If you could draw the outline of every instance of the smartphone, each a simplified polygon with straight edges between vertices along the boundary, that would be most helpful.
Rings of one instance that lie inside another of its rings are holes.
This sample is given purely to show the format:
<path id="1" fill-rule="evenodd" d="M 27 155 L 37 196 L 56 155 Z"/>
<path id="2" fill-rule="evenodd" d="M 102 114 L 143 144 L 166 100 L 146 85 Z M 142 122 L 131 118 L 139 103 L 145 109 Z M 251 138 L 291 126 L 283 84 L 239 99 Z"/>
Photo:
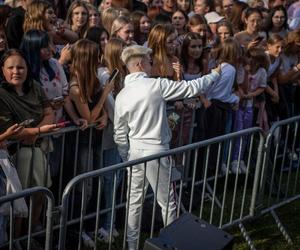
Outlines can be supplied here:
<path id="1" fill-rule="evenodd" d="M 56 127 L 59 128 L 63 128 L 72 123 L 69 121 L 63 121 L 65 122 L 60 122 L 56 124 Z"/>
<path id="2" fill-rule="evenodd" d="M 26 127 L 30 125 L 30 124 L 34 122 L 34 119 L 29 119 L 25 120 L 23 122 L 19 123 L 19 126 Z"/>
<path id="3" fill-rule="evenodd" d="M 108 83 L 112 82 L 118 74 L 119 72 L 119 70 L 118 69 L 114 69 L 110 76 L 108 80 Z"/>
<path id="4" fill-rule="evenodd" d="M 53 97 L 52 102 L 61 102 L 65 99 L 64 98 L 63 96 L 59 96 L 54 98 Z"/>
<path id="5" fill-rule="evenodd" d="M 254 41 L 259 42 L 260 42 L 265 38 L 263 36 L 259 36 L 255 38 Z"/>

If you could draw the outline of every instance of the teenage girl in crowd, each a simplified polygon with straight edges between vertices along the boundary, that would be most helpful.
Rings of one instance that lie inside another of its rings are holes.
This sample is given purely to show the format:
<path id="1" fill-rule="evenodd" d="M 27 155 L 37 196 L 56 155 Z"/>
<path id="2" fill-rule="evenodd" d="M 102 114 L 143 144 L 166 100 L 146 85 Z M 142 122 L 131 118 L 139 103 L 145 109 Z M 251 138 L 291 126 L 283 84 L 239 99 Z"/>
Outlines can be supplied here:
<path id="1" fill-rule="evenodd" d="M 55 117 L 55 122 L 57 123 L 65 121 L 65 117 L 64 110 L 72 120 L 75 125 L 82 126 L 83 130 L 87 125 L 87 121 L 83 119 L 79 119 L 78 115 L 77 115 L 69 97 L 69 85 L 62 67 L 57 60 L 52 57 L 52 51 L 50 45 L 50 38 L 46 32 L 38 30 L 30 30 L 24 34 L 20 47 L 27 59 L 32 70 L 32 74 L 36 81 L 40 83 L 54 111 Z M 58 176 L 61 157 L 62 145 L 62 136 L 52 136 L 51 139 L 53 143 L 53 150 L 50 154 L 49 162 L 51 167 L 51 176 L 53 177 Z M 37 53 L 38 50 L 41 53 Z M 58 182 L 56 183 L 58 188 Z"/>
<path id="2" fill-rule="evenodd" d="M 189 32 L 183 41 L 181 53 L 183 72 L 183 80 L 192 80 L 200 77 L 204 75 L 203 70 L 204 66 L 203 65 L 203 60 L 202 56 L 203 50 L 203 38 L 197 33 Z M 186 107 L 185 109 L 187 109 L 184 116 L 184 126 L 183 130 L 185 131 L 185 135 L 182 139 L 184 145 L 188 144 L 189 140 L 189 131 L 191 124 L 191 110 Z M 194 130 L 195 132 L 194 137 L 199 139 L 199 134 L 200 128 L 198 127 Z M 196 121 L 198 125 L 198 119 L 201 119 L 201 114 L 198 112 L 196 112 Z M 191 109 L 194 105 L 189 105 Z"/>
<path id="3" fill-rule="evenodd" d="M 266 54 L 269 60 L 268 77 L 267 82 L 267 86 L 265 90 L 266 102 L 266 109 L 268 118 L 269 126 L 270 126 L 279 119 L 279 111 L 280 109 L 278 104 L 279 102 L 278 78 L 280 72 L 281 62 L 281 56 L 284 46 L 284 41 L 282 37 L 278 34 L 274 34 L 269 37 L 267 43 L 267 47 Z"/>
<path id="4" fill-rule="evenodd" d="M 78 40 L 78 35 L 67 27 L 63 27 L 63 24 L 58 20 L 56 16 L 53 7 L 47 2 L 42 0 L 38 0 L 31 3 L 28 7 L 26 11 L 25 16 L 23 27 L 24 32 L 27 32 L 28 30 L 35 29 L 48 32 L 48 33 L 52 40 L 54 44 L 58 44 L 61 45 L 70 42 L 72 43 Z"/>
<path id="5" fill-rule="evenodd" d="M 299 53 L 300 51 L 300 30 L 296 30 L 289 33 L 285 40 L 285 48 L 281 56 L 282 62 L 281 66 L 281 70 L 278 78 L 280 99 L 280 104 L 284 111 L 280 115 L 279 119 L 285 119 L 289 117 L 293 116 L 294 96 L 295 90 L 297 90 L 297 86 L 299 81 L 300 73 Z"/>
<path id="6" fill-rule="evenodd" d="M 187 16 L 191 10 L 192 2 L 188 0 L 177 0 L 177 10 L 180 10 L 183 11 Z"/>
<path id="7" fill-rule="evenodd" d="M 104 49 L 109 39 L 109 35 L 107 31 L 104 28 L 100 27 L 92 27 L 87 30 L 85 37 L 87 39 L 94 42 L 99 45 L 100 64 L 101 66 L 104 65 Z"/>
<path id="8" fill-rule="evenodd" d="M 89 29 L 91 27 L 100 27 L 101 25 L 100 13 L 99 12 L 95 6 L 90 4 L 87 4 L 88 13 L 89 19 L 88 17 L 89 22 L 88 20 L 88 25 Z"/>
<path id="9" fill-rule="evenodd" d="M 97 75 L 97 71 L 99 59 L 99 46 L 95 43 L 86 39 L 82 39 L 75 43 L 72 48 L 71 55 L 71 67 L 70 90 L 70 98 L 74 105 L 77 112 L 80 117 L 88 121 L 88 124 L 97 123 L 96 130 L 91 130 L 89 129 L 80 133 L 79 138 L 77 171 L 76 175 L 100 168 L 102 164 L 101 161 L 101 141 L 102 135 L 101 131 L 107 124 L 107 113 L 103 107 L 107 96 L 110 92 L 112 86 L 108 85 L 103 90 L 100 86 Z M 91 198 L 92 192 L 92 180 L 88 180 L 86 187 L 86 200 L 88 205 Z M 94 243 L 86 232 L 83 232 L 81 236 L 85 245 L 90 245 Z M 78 187 L 75 193 L 75 202 L 79 202 L 82 197 L 82 189 Z M 89 145 L 89 138 L 92 138 L 91 145 Z"/>
<path id="10" fill-rule="evenodd" d="M 187 15 L 182 11 L 181 10 L 176 10 L 172 16 L 172 24 L 175 28 L 177 32 L 178 36 L 178 39 L 177 37 L 180 46 L 181 46 L 184 38 L 187 32 L 187 26 L 188 20 L 189 20 Z"/>
<path id="11" fill-rule="evenodd" d="M 288 22 L 288 18 L 286 9 L 281 5 L 280 5 L 271 9 L 271 10 L 266 21 L 265 31 L 266 31 L 268 37 L 269 37 L 273 34 L 278 34 L 283 38 L 285 38 L 287 35 L 289 31 Z"/>
<path id="12" fill-rule="evenodd" d="M 68 29 L 69 28 L 76 33 L 77 33 L 78 37 L 81 38 L 83 37 L 88 27 L 89 23 L 88 13 L 89 13 L 85 3 L 79 0 L 75 0 L 70 6 L 68 10 L 65 25 Z"/>
<path id="13" fill-rule="evenodd" d="M 235 37 L 240 44 L 244 47 L 246 48 L 255 47 L 259 45 L 263 40 L 266 40 L 266 35 L 264 32 L 260 32 L 262 23 L 262 14 L 260 10 L 256 8 L 247 8 L 245 11 L 245 19 L 246 29 L 243 31 L 239 32 L 235 34 Z"/>
<path id="14" fill-rule="evenodd" d="M 238 131 L 252 127 L 257 122 L 253 123 L 254 118 L 254 108 L 258 109 L 257 116 L 258 123 L 263 129 L 268 130 L 267 116 L 265 109 L 265 97 L 263 93 L 267 85 L 267 71 L 269 64 L 268 59 L 263 49 L 255 48 L 250 48 L 246 54 L 246 60 L 244 82 L 238 86 L 240 98 L 239 107 L 235 114 L 235 120 L 234 131 Z M 244 160 L 246 147 L 249 139 L 243 136 L 243 139 L 239 139 L 235 144 L 232 156 L 231 172 L 235 173 L 246 173 L 247 169 Z M 240 165 L 238 165 L 238 160 L 240 160 Z"/>
<path id="15" fill-rule="evenodd" d="M 111 37 L 114 37 L 122 39 L 128 45 L 130 45 L 135 44 L 134 37 L 134 28 L 133 24 L 130 20 L 130 19 L 124 16 L 120 16 L 112 22 L 111 33 Z"/>
<path id="16" fill-rule="evenodd" d="M 118 152 L 116 144 L 114 143 L 113 134 L 113 127 L 115 103 L 115 98 L 123 87 L 123 82 L 127 72 L 125 67 L 119 59 L 123 50 L 126 46 L 126 43 L 122 40 L 117 38 L 113 38 L 106 44 L 104 56 L 107 67 L 98 68 L 98 77 L 102 86 L 105 86 L 109 77 L 114 69 L 118 69 L 119 73 L 113 82 L 114 88 L 109 94 L 105 105 L 108 115 L 108 122 L 103 131 L 102 147 L 103 151 L 103 167 L 107 167 L 122 162 Z M 108 208 L 112 206 L 113 191 L 114 185 L 114 174 L 108 174 L 104 176 L 103 193 L 105 201 L 105 207 Z M 104 222 L 98 232 L 98 238 L 105 242 L 109 242 L 109 235 L 111 227 L 111 219 L 112 213 L 110 212 L 105 214 Z M 116 190 L 120 183 L 122 174 L 119 170 L 116 174 Z M 113 223 L 112 233 L 114 238 L 119 235 Z"/>
<path id="17" fill-rule="evenodd" d="M 151 21 L 149 17 L 144 12 L 140 11 L 134 11 L 131 15 L 131 19 L 133 23 L 134 27 L 134 40 L 137 44 L 142 45 L 147 41 L 151 28 Z"/>
<path id="18" fill-rule="evenodd" d="M 238 43 L 232 38 L 228 38 L 224 40 L 224 41 L 218 55 L 218 60 L 221 64 L 221 77 L 214 85 L 210 86 L 205 96 L 208 101 L 208 105 L 206 105 L 203 117 L 204 128 L 203 129 L 203 139 L 211 138 L 220 135 L 224 134 L 224 125 L 226 122 L 226 120 L 228 109 L 230 109 L 232 105 L 237 105 L 239 101 L 239 97 L 233 93 L 233 87 L 235 79 L 237 63 L 239 62 L 241 54 L 241 49 Z"/>
<path id="19" fill-rule="evenodd" d="M 151 31 L 149 35 L 148 42 L 148 47 L 152 49 L 153 65 L 151 75 L 153 77 L 163 77 L 175 80 L 181 80 L 181 66 L 179 60 L 176 56 L 176 50 L 178 46 L 177 37 L 177 33 L 175 29 L 172 25 L 157 24 Z"/>

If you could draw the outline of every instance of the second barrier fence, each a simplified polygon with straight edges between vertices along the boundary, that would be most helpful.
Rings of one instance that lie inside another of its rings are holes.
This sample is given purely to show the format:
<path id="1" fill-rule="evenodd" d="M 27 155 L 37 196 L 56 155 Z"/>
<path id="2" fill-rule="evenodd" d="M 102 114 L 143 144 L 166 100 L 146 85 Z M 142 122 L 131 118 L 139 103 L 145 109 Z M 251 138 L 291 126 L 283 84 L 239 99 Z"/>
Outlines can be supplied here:
<path id="1" fill-rule="evenodd" d="M 108 216 L 110 220 L 110 238 L 108 249 L 112 248 L 114 225 L 117 219 L 118 229 L 123 237 L 122 244 L 119 248 L 126 249 L 127 243 L 138 249 L 141 238 L 152 237 L 157 233 L 158 229 L 171 222 L 183 212 L 191 212 L 217 226 L 223 228 L 236 224 L 240 224 L 244 220 L 254 216 L 259 180 L 264 138 L 259 128 L 253 128 L 215 138 L 148 156 L 110 167 L 79 175 L 69 182 L 64 191 L 62 199 L 59 241 L 59 249 L 65 249 L 66 239 L 69 231 L 74 230 L 78 232 L 78 249 L 82 249 L 84 236 L 88 231 L 93 241 L 92 247 L 97 250 L 97 235 L 99 229 Z M 102 196 L 107 194 L 102 194 L 103 178 L 108 175 L 113 175 L 112 204 L 108 211 L 101 211 Z M 127 170 L 128 174 L 127 183 L 127 192 L 126 209 L 121 209 L 126 204 L 119 204 L 116 199 L 119 193 L 117 186 L 118 172 Z M 70 202 L 77 193 L 76 212 L 70 218 Z M 94 200 L 88 197 L 88 185 L 93 181 L 95 188 Z M 193 155 L 192 167 L 187 168 L 185 159 L 188 153 Z M 236 169 L 235 173 L 230 173 L 230 166 L 234 156 L 235 152 Z M 154 194 L 148 199 L 147 187 L 149 183 Z M 224 156 L 223 149 L 228 145 L 229 149 L 228 154 Z M 142 157 L 150 152 L 138 152 Z M 187 169 L 191 170 L 189 174 L 183 174 Z M 244 174 L 239 174 L 239 170 L 243 168 Z M 111 212 L 120 209 L 119 213 Z M 158 210 L 157 203 L 162 208 Z M 90 202 L 95 204 L 89 207 Z M 176 161 L 182 163 L 176 165 Z M 104 213 L 104 217 L 100 216 Z"/>

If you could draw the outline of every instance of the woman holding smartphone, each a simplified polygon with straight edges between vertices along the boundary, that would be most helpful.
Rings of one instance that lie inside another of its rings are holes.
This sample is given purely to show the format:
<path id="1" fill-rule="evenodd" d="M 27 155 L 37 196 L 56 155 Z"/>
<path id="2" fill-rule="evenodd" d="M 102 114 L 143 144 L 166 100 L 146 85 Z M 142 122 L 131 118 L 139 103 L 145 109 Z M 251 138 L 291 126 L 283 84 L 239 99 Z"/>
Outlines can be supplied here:
<path id="1" fill-rule="evenodd" d="M 102 152 L 101 148 L 102 134 L 102 130 L 107 124 L 108 115 L 104 108 L 104 104 L 109 93 L 111 92 L 113 85 L 109 84 L 106 84 L 103 90 L 97 76 L 97 71 L 99 63 L 99 46 L 95 43 L 86 39 L 82 39 L 74 44 L 71 51 L 71 68 L 70 91 L 70 99 L 74 104 L 78 115 L 86 120 L 91 124 L 96 124 L 96 131 L 92 128 L 86 131 L 81 132 L 79 136 L 79 141 L 77 165 L 77 171 L 76 175 L 98 169 L 102 166 Z M 91 200 L 92 190 L 92 180 L 88 179 L 86 187 L 86 197 L 87 203 Z M 81 236 L 84 244 L 89 247 L 93 242 L 87 233 L 83 232 Z M 82 197 L 82 191 L 81 187 L 77 187 L 75 194 L 75 201 L 79 202 Z M 92 137 L 90 137 L 90 133 L 92 133 Z M 79 209 L 75 211 L 79 212 Z"/>
<path id="2" fill-rule="evenodd" d="M 64 70 L 57 60 L 52 57 L 52 51 L 50 47 L 50 39 L 47 32 L 39 30 L 30 30 L 24 34 L 21 45 L 21 49 L 24 53 L 32 70 L 33 77 L 39 82 L 44 90 L 46 95 L 50 102 L 52 108 L 53 108 L 55 116 L 55 122 L 58 123 L 65 121 L 65 117 L 64 110 L 75 124 L 84 128 L 87 126 L 87 121 L 79 118 L 68 95 L 69 95 L 68 84 Z M 51 176 L 57 176 L 59 170 L 62 147 L 62 136 L 52 136 L 53 146 L 53 152 L 51 152 L 50 156 Z M 36 53 L 38 51 L 41 53 Z"/>
<path id="3" fill-rule="evenodd" d="M 24 128 L 12 137 L 21 141 L 19 149 L 16 156 L 16 161 L 17 171 L 23 188 L 38 186 L 51 186 L 51 180 L 49 170 L 46 166 L 46 161 L 45 154 L 41 147 L 43 143 L 41 139 L 37 139 L 41 133 L 51 132 L 56 128 L 56 124 L 53 124 L 54 120 L 54 114 L 49 102 L 40 84 L 30 77 L 28 70 L 29 66 L 21 52 L 17 50 L 8 50 L 3 56 L 0 65 L 2 69 L 1 73 L 4 79 L 1 83 L 0 92 L 0 133 L 4 132 L 9 127 L 16 123 L 20 123 L 28 119 L 34 119 L 29 127 Z M 40 194 L 36 194 L 33 200 L 33 211 L 32 215 L 33 231 L 35 231 L 41 226 L 39 221 L 43 205 L 43 196 Z"/>
<path id="4" fill-rule="evenodd" d="M 236 40 L 243 46 L 246 48 L 255 47 L 259 45 L 264 40 L 266 40 L 266 36 L 265 32 L 260 32 L 261 29 L 263 17 L 262 12 L 257 8 L 250 8 L 250 7 L 245 10 L 245 19 L 246 29 L 243 31 L 236 33 L 235 36 Z"/>

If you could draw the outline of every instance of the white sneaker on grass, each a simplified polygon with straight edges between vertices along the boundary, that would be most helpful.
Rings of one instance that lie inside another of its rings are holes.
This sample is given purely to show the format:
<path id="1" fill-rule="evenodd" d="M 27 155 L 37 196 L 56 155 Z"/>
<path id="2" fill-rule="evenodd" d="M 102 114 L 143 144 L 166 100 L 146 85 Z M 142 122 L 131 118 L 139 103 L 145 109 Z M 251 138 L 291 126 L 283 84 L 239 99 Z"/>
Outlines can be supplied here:
<path id="1" fill-rule="evenodd" d="M 103 242 L 108 243 L 110 242 L 110 235 L 108 231 L 107 231 L 102 227 L 98 230 L 98 234 L 97 236 L 98 240 Z M 112 244 L 114 241 L 114 234 L 112 238 Z M 117 231 L 116 233 L 119 235 Z"/>
<path id="2" fill-rule="evenodd" d="M 115 229 L 117 228 L 113 228 L 113 232 L 112 233 L 114 238 L 115 236 L 115 238 L 119 236 L 119 232 Z"/>
<path id="3" fill-rule="evenodd" d="M 240 162 L 240 167 L 241 173 L 246 174 L 247 170 L 247 167 L 244 161 L 242 159 Z"/>
<path id="4" fill-rule="evenodd" d="M 223 163 L 222 162 L 221 169 L 221 173 L 224 177 L 226 175 L 227 171 L 227 164 Z M 229 168 L 228 172 L 230 175 L 231 172 Z"/>
<path id="5" fill-rule="evenodd" d="M 231 163 L 231 172 L 234 174 L 238 173 L 239 175 L 241 172 L 241 170 L 238 165 L 238 162 L 239 161 L 235 160 Z"/>
<path id="6" fill-rule="evenodd" d="M 82 240 L 85 247 L 90 248 L 94 248 L 95 246 L 95 244 L 92 238 L 84 231 L 83 231 L 81 235 Z"/>

